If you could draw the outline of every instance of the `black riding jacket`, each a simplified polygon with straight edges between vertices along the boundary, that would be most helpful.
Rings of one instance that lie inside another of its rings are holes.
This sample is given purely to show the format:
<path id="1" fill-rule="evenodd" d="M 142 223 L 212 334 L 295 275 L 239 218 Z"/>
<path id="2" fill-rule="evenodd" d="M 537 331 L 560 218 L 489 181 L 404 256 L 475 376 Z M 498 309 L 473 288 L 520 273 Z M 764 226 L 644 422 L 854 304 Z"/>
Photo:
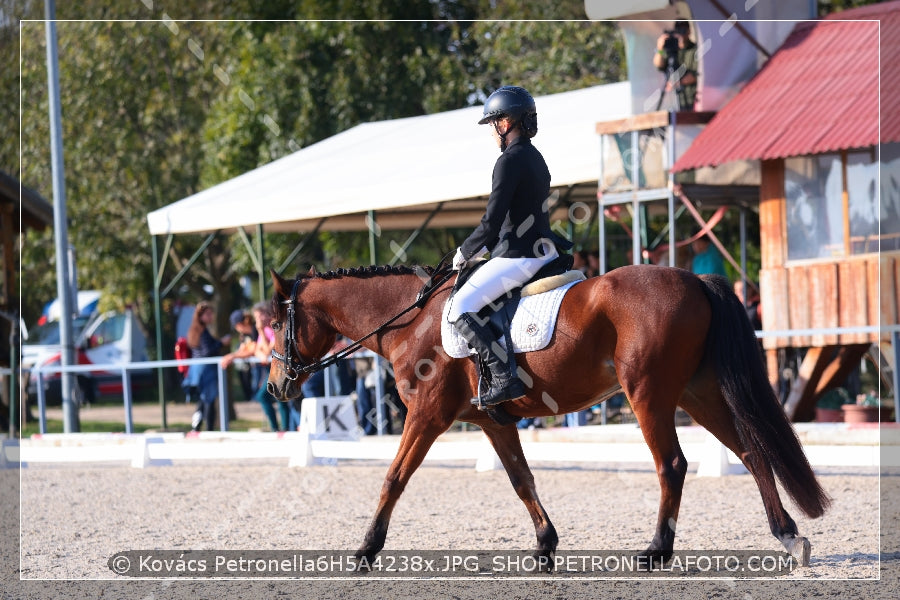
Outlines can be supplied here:
<path id="1" fill-rule="evenodd" d="M 571 248 L 571 243 L 554 233 L 550 227 L 549 216 L 544 204 L 549 194 L 550 174 L 543 157 L 526 136 L 520 135 L 508 145 L 497 160 L 493 169 L 492 190 L 484 215 L 479 225 L 461 245 L 462 254 L 467 259 L 473 258 L 483 247 L 491 250 L 491 258 L 500 256 L 509 258 L 538 257 L 538 241 L 542 238 L 547 238 L 556 244 L 558 250 L 563 251 Z"/>

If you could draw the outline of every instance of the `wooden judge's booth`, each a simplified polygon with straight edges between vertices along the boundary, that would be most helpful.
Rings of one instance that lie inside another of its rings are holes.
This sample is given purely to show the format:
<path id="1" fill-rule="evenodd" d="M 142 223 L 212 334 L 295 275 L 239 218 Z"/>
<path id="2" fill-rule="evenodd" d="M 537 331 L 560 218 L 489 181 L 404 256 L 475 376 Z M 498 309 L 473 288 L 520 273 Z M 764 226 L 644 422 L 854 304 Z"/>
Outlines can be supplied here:
<path id="1" fill-rule="evenodd" d="M 678 17 L 689 20 L 698 47 L 706 48 L 699 62 L 697 102 L 692 112 L 675 109 L 646 113 L 651 96 L 635 96 L 633 116 L 596 124 L 602 150 L 598 195 L 600 211 L 615 221 L 628 210 L 632 232 L 630 259 L 682 266 L 674 234 L 676 213 L 689 211 L 719 245 L 712 223 L 702 219 L 697 207 L 741 210 L 741 238 L 745 214 L 759 212 L 761 335 L 770 378 L 776 386 L 787 354 L 800 360 L 784 398 L 786 411 L 794 421 L 813 420 L 817 401 L 831 389 L 842 385 L 867 352 L 876 359 L 884 398 L 896 387 L 900 277 L 900 0 L 835 13 L 826 19 L 779 22 L 790 29 L 766 31 L 756 22 L 756 39 L 750 30 L 728 30 L 729 42 L 715 22 L 694 21 L 697 3 L 677 3 Z M 648 245 L 637 233 L 653 211 L 668 211 L 669 256 L 647 256 Z M 639 56 L 655 48 L 656 22 L 633 24 L 624 25 L 629 53 Z M 738 78 L 732 53 L 716 51 L 728 45 L 751 47 L 750 77 Z M 634 96 L 639 66 L 650 61 L 628 62 Z M 603 253 L 608 245 L 600 226 L 601 272 L 606 271 Z M 746 260 L 732 262 L 738 270 L 746 270 Z M 758 40 L 779 40 L 767 47 Z M 737 83 L 724 85 L 731 73 Z"/>
<path id="2" fill-rule="evenodd" d="M 724 165 L 736 160 L 758 160 L 760 165 L 759 206 L 761 265 L 759 276 L 763 330 L 770 333 L 763 338 L 771 379 L 777 377 L 777 351 L 788 348 L 807 348 L 785 408 L 794 421 L 812 420 L 817 399 L 826 391 L 841 384 L 875 343 L 889 369 L 892 361 L 891 338 L 898 322 L 898 291 L 900 287 L 900 40 L 900 2 L 891 2 L 838 13 L 841 19 L 881 19 L 880 50 L 878 21 L 821 21 L 800 23 L 750 82 L 715 116 L 671 169 L 677 173 Z M 881 85 L 879 97 L 879 49 L 881 60 Z M 882 118 L 879 126 L 879 98 Z"/>

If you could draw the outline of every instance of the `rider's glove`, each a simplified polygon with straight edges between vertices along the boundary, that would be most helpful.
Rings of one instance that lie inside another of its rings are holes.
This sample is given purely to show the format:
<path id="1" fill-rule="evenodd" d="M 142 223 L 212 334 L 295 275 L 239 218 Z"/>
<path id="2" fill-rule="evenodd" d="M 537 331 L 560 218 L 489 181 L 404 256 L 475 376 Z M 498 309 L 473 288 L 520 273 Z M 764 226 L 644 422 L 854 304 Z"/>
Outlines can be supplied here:
<path id="1" fill-rule="evenodd" d="M 464 258 L 461 248 L 458 248 L 454 257 L 452 265 L 453 270 L 460 270 L 465 267 L 468 262 L 466 258 Z"/>

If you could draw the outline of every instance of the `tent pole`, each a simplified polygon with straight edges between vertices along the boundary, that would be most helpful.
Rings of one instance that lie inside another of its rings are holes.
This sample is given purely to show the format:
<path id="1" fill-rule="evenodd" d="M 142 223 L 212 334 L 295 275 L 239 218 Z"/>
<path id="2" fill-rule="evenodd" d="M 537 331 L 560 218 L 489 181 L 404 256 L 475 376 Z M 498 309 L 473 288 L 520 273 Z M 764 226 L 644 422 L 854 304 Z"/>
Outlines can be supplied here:
<path id="1" fill-rule="evenodd" d="M 676 228 L 676 222 L 677 216 L 675 212 L 675 197 L 673 192 L 675 183 L 675 176 L 671 169 L 675 160 L 676 146 L 675 142 L 676 120 L 676 112 L 670 113 L 670 123 L 667 130 L 667 143 L 666 162 L 665 167 L 667 171 L 667 204 L 669 248 L 668 257 L 668 265 L 672 267 L 676 266 L 677 257 L 676 250 L 677 241 Z"/>
<path id="2" fill-rule="evenodd" d="M 599 275 L 605 274 L 607 269 L 606 236 L 605 228 L 606 220 L 602 197 L 598 197 L 597 201 L 598 211 L 598 241 Z"/>
<path id="3" fill-rule="evenodd" d="M 370 259 L 371 265 L 375 266 L 378 262 L 377 243 L 377 239 L 380 235 L 380 229 L 377 224 L 376 217 L 376 212 L 370 209 L 367 213 L 367 225 L 369 233 L 369 241 Z"/>
<path id="4" fill-rule="evenodd" d="M 746 206 L 741 205 L 739 215 L 740 243 L 740 254 L 742 290 L 744 297 L 744 302 L 745 306 L 749 305 L 749 294 L 747 293 L 748 285 L 747 281 L 748 277 L 746 272 L 747 268 L 747 251 Z"/>
<path id="5" fill-rule="evenodd" d="M 154 312 L 156 323 L 157 360 L 163 360 L 161 299 L 170 293 L 188 270 L 199 258 L 205 250 L 216 237 L 217 232 L 213 232 L 205 239 L 201 246 L 175 276 L 165 289 L 161 291 L 163 270 L 173 241 L 173 234 L 168 235 L 162 261 L 160 259 L 156 234 L 151 236 L 153 278 Z M 165 401 L 164 378 L 160 368 L 157 375 L 159 401 L 161 410 L 161 427 L 164 431 L 167 427 L 167 418 Z"/>
<path id="6" fill-rule="evenodd" d="M 267 281 L 265 275 L 265 245 L 263 235 L 263 226 L 261 223 L 256 225 L 257 233 L 257 254 L 259 269 L 259 300 L 264 301 L 266 297 L 266 283 Z"/>
<path id="7" fill-rule="evenodd" d="M 160 281 L 161 271 L 159 264 L 159 258 L 157 236 L 152 234 L 151 239 L 153 271 L 153 282 L 154 280 L 153 292 L 156 348 L 157 360 L 163 360 L 162 350 L 161 309 Z M 163 431 L 167 428 L 167 420 L 164 387 L 164 381 L 162 369 L 157 369 L 157 376 L 158 396 L 161 412 L 161 427 Z"/>
<path id="8" fill-rule="evenodd" d="M 605 176 L 605 158 L 604 154 L 606 145 L 605 141 L 606 135 L 599 135 L 600 151 L 600 171 L 598 179 L 597 194 L 598 247 L 598 261 L 599 275 L 605 274 L 607 264 L 605 226 L 606 220 L 602 196 L 603 196 Z M 605 411 L 604 413 L 604 422 L 605 420 Z"/>
<path id="9" fill-rule="evenodd" d="M 376 412 L 377 434 L 380 436 L 385 434 L 385 429 L 384 414 L 385 410 L 383 382 L 381 375 L 381 358 L 377 353 L 372 364 L 376 374 L 375 404 Z M 370 262 L 374 266 L 378 264 L 377 242 L 377 238 L 380 234 L 380 229 L 377 224 L 376 219 L 376 214 L 374 210 L 369 210 L 367 214 L 367 222 L 369 233 Z"/>
<path id="10" fill-rule="evenodd" d="M 632 155 L 630 165 L 630 174 L 633 193 L 632 206 L 632 264 L 639 264 L 642 262 L 641 251 L 641 231 L 642 223 L 640 206 L 640 202 L 637 195 L 640 187 L 640 178 L 639 131 L 632 131 L 630 136 L 631 140 L 631 147 Z"/>

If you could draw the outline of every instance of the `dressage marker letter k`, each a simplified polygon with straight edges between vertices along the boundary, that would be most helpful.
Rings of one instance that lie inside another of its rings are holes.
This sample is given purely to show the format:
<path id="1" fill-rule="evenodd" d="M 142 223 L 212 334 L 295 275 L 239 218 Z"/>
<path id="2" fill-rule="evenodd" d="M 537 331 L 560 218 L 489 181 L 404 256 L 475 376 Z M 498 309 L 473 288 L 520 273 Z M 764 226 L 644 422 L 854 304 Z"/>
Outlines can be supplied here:
<path id="1" fill-rule="evenodd" d="M 331 432 L 331 422 L 335 423 L 344 431 L 349 431 L 348 427 L 339 419 L 338 412 L 342 405 L 337 406 L 335 411 L 333 414 L 329 414 L 329 407 L 326 405 L 322 405 L 322 422 L 324 423 L 326 432 Z"/>

